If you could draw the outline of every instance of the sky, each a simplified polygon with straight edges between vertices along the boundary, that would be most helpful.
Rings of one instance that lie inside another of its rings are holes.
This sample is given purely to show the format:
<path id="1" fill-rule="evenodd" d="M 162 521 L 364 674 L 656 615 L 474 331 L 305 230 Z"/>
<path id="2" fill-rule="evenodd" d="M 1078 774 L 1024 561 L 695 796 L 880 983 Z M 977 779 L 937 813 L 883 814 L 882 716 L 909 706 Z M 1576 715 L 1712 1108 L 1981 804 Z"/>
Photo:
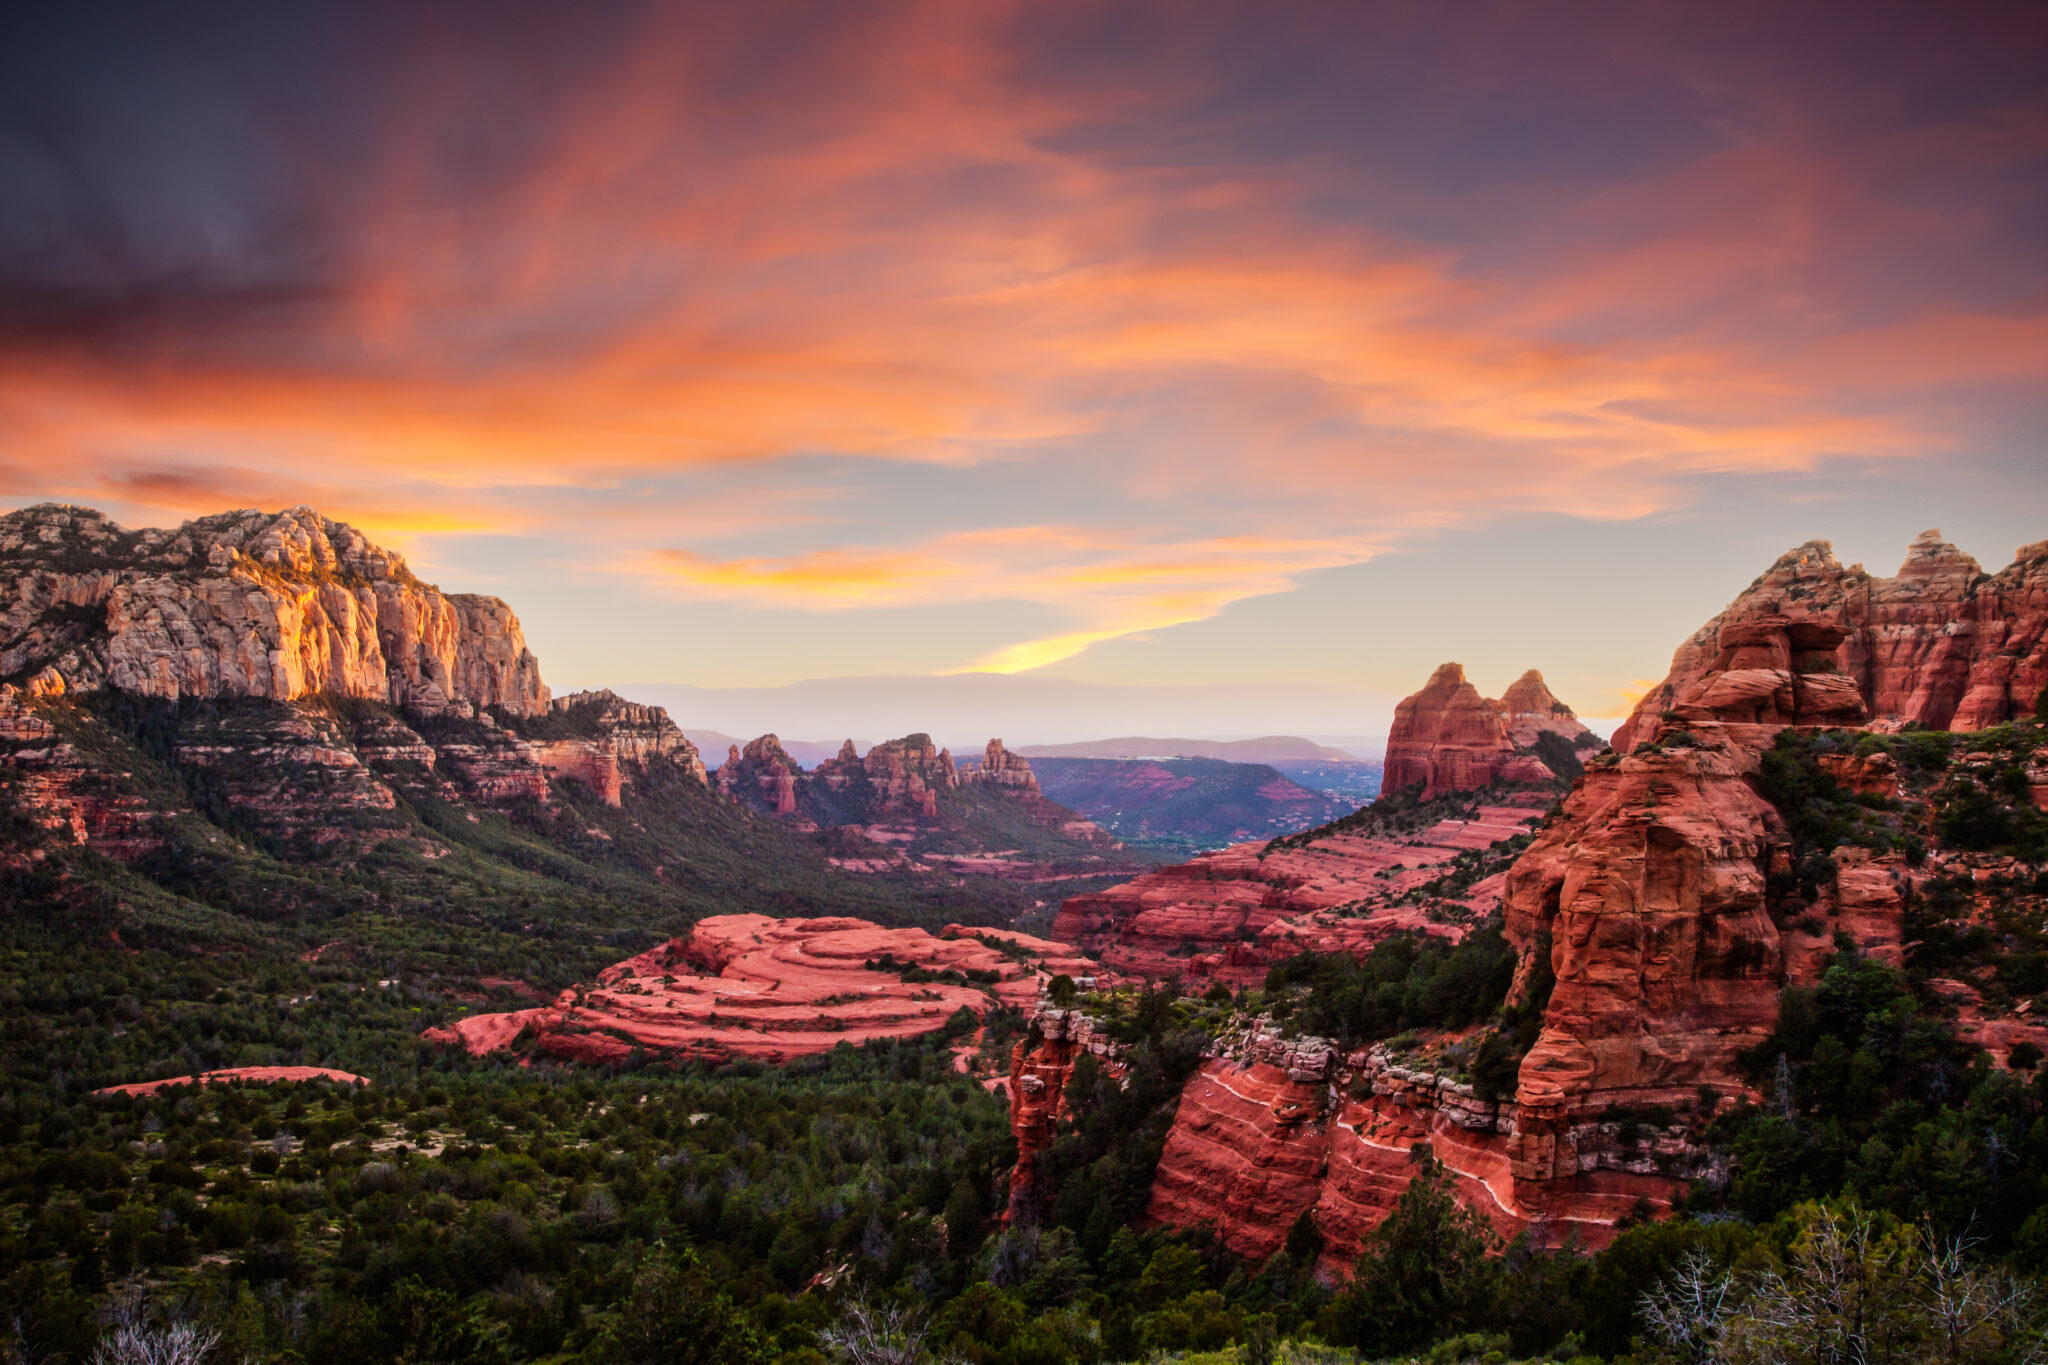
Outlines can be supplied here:
<path id="1" fill-rule="evenodd" d="M 402 550 L 426 578 L 511 601 L 553 687 L 663 688 L 706 709 L 683 723 L 738 731 L 784 700 L 797 736 L 867 733 L 931 698 L 982 699 L 1031 743 L 1123 732 L 1148 703 L 1200 735 L 1371 734 L 1388 703 L 1455 658 L 1491 696 L 1531 665 L 1585 715 L 1621 715 L 1685 637 L 1785 549 L 1815 537 L 1884 573 L 1932 526 L 1996 569 L 2048 526 L 2048 44 L 2038 7 L 1786 4 L 779 3 L 12 6 L 0 21 L 0 504 L 84 502 L 131 526 L 307 502 Z M 859 710 L 897 678 L 898 707 Z"/>

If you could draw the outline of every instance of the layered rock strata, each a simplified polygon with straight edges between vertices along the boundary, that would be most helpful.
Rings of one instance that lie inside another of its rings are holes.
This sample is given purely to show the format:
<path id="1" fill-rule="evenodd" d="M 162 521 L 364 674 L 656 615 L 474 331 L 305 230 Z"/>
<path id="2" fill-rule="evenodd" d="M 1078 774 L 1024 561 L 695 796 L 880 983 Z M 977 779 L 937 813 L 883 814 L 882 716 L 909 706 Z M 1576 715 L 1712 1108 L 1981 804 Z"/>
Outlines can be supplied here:
<path id="1" fill-rule="evenodd" d="M 1325 1239 L 1320 1269 L 1333 1277 L 1350 1273 L 1371 1230 L 1390 1213 L 1416 1172 L 1416 1151 L 1424 1146 L 1452 1174 L 1460 1200 L 1481 1212 L 1501 1236 L 1554 1245 L 1569 1237 L 1588 1250 L 1606 1245 L 1623 1222 L 1645 1209 L 1668 1209 L 1689 1178 L 1724 1175 L 1713 1154 L 1690 1138 L 1682 1125 L 1654 1126 L 1595 1119 L 1577 1126 L 1572 1135 L 1584 1164 L 1571 1180 L 1534 1189 L 1516 1178 L 1510 1153 L 1515 1133 L 1513 1105 L 1487 1101 L 1436 1056 L 1399 1057 L 1385 1044 L 1347 1054 L 1321 1038 L 1284 1038 L 1263 1019 L 1220 1041 L 1184 1091 L 1156 1173 L 1148 1217 L 1173 1227 L 1210 1227 L 1230 1249 L 1255 1260 L 1274 1254 L 1301 1213 L 1308 1212 Z"/>
<path id="2" fill-rule="evenodd" d="M 533 733 L 528 742 L 535 762 L 552 775 L 577 779 L 608 804 L 619 807 L 625 786 L 651 762 L 675 763 L 699 783 L 709 783 L 701 755 L 661 707 L 629 702 L 608 690 L 575 693 L 553 699 L 547 721 L 527 727 Z"/>
<path id="3" fill-rule="evenodd" d="M 1550 789 L 1505 790 L 1410 832 L 1369 824 L 1275 842 L 1241 844 L 1064 902 L 1055 920 L 1054 935 L 1100 957 L 1105 966 L 1127 975 L 1256 986 L 1272 964 L 1305 950 L 1363 953 L 1395 931 L 1420 931 L 1454 939 L 1498 909 L 1505 867 L 1467 881 L 1454 875 L 1495 847 L 1529 834 L 1555 797 Z"/>
<path id="4" fill-rule="evenodd" d="M 412 576 L 401 557 L 372 545 L 361 533 L 303 506 L 275 515 L 246 510 L 200 519 L 171 530 L 127 531 L 91 509 L 42 504 L 0 517 L 0 565 L 8 593 L 0 608 L 0 676 L 26 676 L 52 667 L 74 692 L 107 687 L 166 699 L 244 697 L 289 701 L 318 694 L 364 698 L 427 714 L 462 701 L 524 716 L 545 709 L 549 695 L 514 614 L 499 598 L 444 593 Z"/>
<path id="5" fill-rule="evenodd" d="M 1815 932 L 1778 924 L 1767 896 L 1769 873 L 1789 858 L 1785 822 L 1755 789 L 1764 753 L 1786 727 L 1983 727 L 2031 710 L 2048 672 L 2048 542 L 2023 548 L 2015 564 L 1993 576 L 1931 531 L 1916 540 L 1895 579 L 1840 565 L 1823 541 L 1790 551 L 1677 651 L 1669 678 L 1645 697 L 1617 738 L 1617 757 L 1595 765 L 1509 876 L 1505 902 L 1509 936 L 1523 949 L 1526 980 L 1538 944 L 1547 941 L 1556 981 L 1539 1041 L 1521 1066 L 1518 1174 L 1539 1181 L 1574 1167 L 1571 1143 L 1559 1134 L 1579 1115 L 1614 1104 L 1668 1102 L 1704 1087 L 1730 1094 L 1744 1089 L 1734 1059 L 1774 1028 L 1779 990 L 1815 971 L 1827 948 Z M 1850 932 L 1869 952 L 1897 959 L 1905 867 L 1895 858 L 1848 857 L 1805 924 Z M 1858 790 L 1896 791 L 1897 769 L 1887 760 L 1843 757 L 1830 769 Z"/>
<path id="6" fill-rule="evenodd" d="M 551 1004 L 528 1010 L 474 1016 L 427 1032 L 426 1038 L 480 1055 L 519 1044 L 548 1055 L 592 1063 L 620 1061 L 635 1051 L 683 1057 L 747 1058 L 778 1062 L 872 1039 L 909 1037 L 938 1031 L 962 1008 L 979 1015 L 999 1004 L 1029 1005 L 1049 976 L 1093 969 L 1064 945 L 1018 933 L 949 927 L 937 938 L 920 929 L 890 929 L 852 918 L 777 919 L 751 914 L 712 917 L 699 922 L 687 937 L 674 939 L 605 970 L 594 985 L 566 989 Z"/>
<path id="7" fill-rule="evenodd" d="M 1510 1095 L 1486 1104 L 1458 1077 L 1457 1040 L 1439 1039 L 1416 1058 L 1377 1050 L 1332 1059 L 1321 1076 L 1293 1042 L 1265 1035 L 1222 1045 L 1184 1092 L 1156 1179 L 1151 1216 L 1176 1227 L 1208 1224 L 1246 1256 L 1269 1255 L 1301 1212 L 1311 1210 L 1326 1239 L 1325 1268 L 1340 1273 L 1412 1176 L 1409 1148 L 1423 1142 L 1456 1174 L 1462 1198 L 1505 1231 L 1575 1229 L 1582 1244 L 1597 1246 L 1630 1210 L 1666 1208 L 1684 1179 L 1722 1175 L 1696 1138 L 1701 1098 L 1756 1097 L 1736 1060 L 1773 1030 L 1783 987 L 1813 981 L 1842 938 L 1879 961 L 1901 962 L 1903 901 L 1918 882 L 1979 887 L 1991 914 L 2000 886 L 2029 884 L 2039 870 L 2004 856 L 1931 847 L 1915 868 L 1899 854 L 1835 847 L 1823 885 L 1788 900 L 1794 845 L 1785 819 L 1761 794 L 1763 757 L 1785 730 L 1984 728 L 2032 711 L 2048 676 L 2048 542 L 2023 549 L 2016 564 L 1993 576 L 1929 532 L 1893 580 L 1842 567 L 1818 541 L 1787 554 L 1679 650 L 1670 677 L 1642 701 L 1611 754 L 1595 759 L 1504 878 L 1499 894 L 1508 934 L 1522 954 L 1512 1000 L 1552 977 L 1541 1030 Z M 1462 780 L 1493 733 L 1456 678 L 1442 672 L 1431 684 L 1444 725 L 1409 733 L 1437 736 L 1436 759 L 1406 775 L 1410 784 Z M 1885 801 L 1905 795 L 1897 762 L 1864 746 L 1820 754 L 1821 771 L 1854 792 Z M 2041 1027 L 2019 1017 L 1985 1018 L 1973 986 L 1953 982 L 1966 1032 L 2000 1058 Z M 1654 1129 L 1624 1117 L 1649 1106 L 1695 1120 Z M 1931 808 L 1900 813 L 1914 830 L 1934 831 Z M 1090 927 L 1075 915 L 1058 930 L 1087 945 Z M 1987 765 L 1990 755 L 1964 752 L 1955 770 Z M 1517 703 L 1541 714 L 1529 689 Z"/>
<path id="8" fill-rule="evenodd" d="M 1417 786 L 1421 801 L 1449 792 L 1480 790 L 1501 783 L 1549 783 L 1562 776 L 1536 752 L 1540 735 L 1552 736 L 1582 758 L 1607 747 L 1547 687 L 1538 671 L 1529 669 L 1499 700 L 1485 699 L 1465 677 L 1461 664 L 1445 663 L 1438 668 L 1424 687 L 1398 704 L 1387 744 L 1382 791 L 1392 794 Z"/>
<path id="9" fill-rule="evenodd" d="M 1813 652 L 1831 655 L 1828 668 L 1860 702 L 1875 728 L 1895 729 L 1910 723 L 1934 730 L 1972 731 L 2031 713 L 2048 681 L 2048 540 L 2020 547 L 2011 566 L 1988 576 L 1974 559 L 1930 529 L 1914 540 L 1898 573 L 1889 579 L 1872 576 L 1861 565 L 1841 566 L 1827 541 L 1812 541 L 1784 555 L 1730 608 L 1679 646 L 1665 681 L 1645 696 L 1615 738 L 1615 749 L 1625 753 L 1659 729 L 1665 712 L 1683 704 L 1725 708 L 1726 695 L 1704 700 L 1699 691 L 1708 672 L 1725 672 L 1729 652 L 1742 647 L 1736 637 L 1769 601 L 1791 621 L 1823 622 L 1835 639 L 1830 645 L 1785 638 L 1781 649 L 1752 646 L 1735 667 L 1745 676 L 1725 685 L 1751 689 L 1759 716 L 1782 712 L 1762 673 L 1783 685 L 1795 674 L 1816 672 Z"/>

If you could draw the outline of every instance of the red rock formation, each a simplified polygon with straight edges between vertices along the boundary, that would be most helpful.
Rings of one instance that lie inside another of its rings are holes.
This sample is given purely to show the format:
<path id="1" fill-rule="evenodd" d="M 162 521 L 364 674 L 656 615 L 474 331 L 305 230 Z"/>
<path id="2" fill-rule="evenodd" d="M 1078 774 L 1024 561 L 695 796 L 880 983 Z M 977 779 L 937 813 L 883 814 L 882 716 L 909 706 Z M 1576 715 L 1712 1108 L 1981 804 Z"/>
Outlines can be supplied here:
<path id="1" fill-rule="evenodd" d="M 1899 774 L 1896 761 L 1887 753 L 1877 752 L 1866 755 L 1838 753 L 1820 755 L 1817 762 L 1822 770 L 1842 786 L 1857 794 L 1888 798 L 1896 796 L 1899 790 Z"/>
<path id="2" fill-rule="evenodd" d="M 1678 648 L 1666 681 L 1646 695 L 1614 740 L 1617 753 L 1653 736 L 1663 713 L 1690 696 L 1755 617 L 1778 613 L 1825 623 L 1839 634 L 1837 643 L 1822 648 L 1879 729 L 1912 722 L 1931 729 L 1976 730 L 2031 712 L 2048 678 L 2048 540 L 2021 547 L 2008 568 L 1986 577 L 1975 560 L 1929 530 L 1916 539 L 1895 578 L 1872 577 L 1860 565 L 1840 566 L 1827 542 L 1810 542 L 1782 557 L 1731 606 Z M 1745 657 L 1744 667 L 1788 672 L 1793 661 L 1756 653 Z"/>
<path id="3" fill-rule="evenodd" d="M 1028 760 L 1007 750 L 1000 738 L 991 738 L 986 745 L 983 760 L 978 764 L 969 762 L 960 774 L 962 784 L 1010 787 L 1036 794 L 1040 791 L 1038 780 Z"/>
<path id="4" fill-rule="evenodd" d="M 1177 1228 L 1207 1227 L 1238 1254 L 1260 1260 L 1278 1251 L 1295 1219 L 1309 1211 L 1326 1241 L 1320 1269 L 1332 1278 L 1349 1274 L 1371 1229 L 1387 1216 L 1416 1172 L 1414 1150 L 1425 1145 L 1451 1174 L 1461 1201 L 1482 1212 L 1505 1238 L 1528 1234 L 1540 1242 L 1557 1242 L 1567 1231 L 1589 1250 L 1605 1245 L 1640 1203 L 1667 1209 L 1684 1184 L 1665 1172 L 1706 1170 L 1713 1159 L 1671 1129 L 1623 1144 L 1619 1123 L 1589 1123 L 1575 1134 L 1586 1165 L 1570 1179 L 1533 1187 L 1517 1181 L 1511 1158 L 1515 1116 L 1434 1067 L 1444 1064 L 1430 1057 L 1398 1058 L 1384 1045 L 1345 1057 L 1320 1038 L 1284 1039 L 1263 1019 L 1236 1035 L 1227 1037 L 1183 1091 L 1155 1176 L 1147 1217 Z"/>
<path id="5" fill-rule="evenodd" d="M 1093 1030 L 1092 1021 L 1080 1011 L 1058 1009 L 1042 1003 L 1034 1012 L 1026 1036 L 1013 1046 L 1008 1088 L 1011 1105 L 1011 1127 L 1019 1152 L 1010 1180 L 1006 1221 L 1033 1222 L 1044 1212 L 1039 1184 L 1042 1160 L 1054 1142 L 1059 1121 L 1066 1115 L 1065 1092 L 1078 1058 L 1091 1053 L 1104 1061 L 1113 1075 L 1122 1073 L 1111 1043 Z"/>
<path id="6" fill-rule="evenodd" d="M 750 741 L 744 748 L 732 747 L 727 761 L 717 772 L 715 786 L 718 791 L 756 809 L 780 817 L 793 816 L 797 810 L 797 779 L 803 769 L 783 749 L 776 734 L 767 734 Z"/>
<path id="7" fill-rule="evenodd" d="M 615 1062 L 637 1049 L 665 1055 L 736 1057 L 781 1061 L 875 1038 L 913 1036 L 938 1030 L 962 1007 L 979 1014 L 999 1003 L 1023 1006 L 1037 999 L 1041 981 L 1055 973 L 1089 972 L 1093 966 L 1063 945 L 1017 933 L 950 927 L 938 938 L 918 929 L 889 929 L 850 918 L 777 920 L 763 915 L 728 915 L 701 920 L 686 939 L 676 939 L 605 970 L 595 986 L 567 989 L 548 1007 L 465 1018 L 423 1036 L 479 1054 L 500 1050 L 525 1037 L 538 1050 L 573 1060 Z M 985 984 L 901 981 L 900 968 L 976 974 Z M 1023 964 L 983 941 L 996 936 L 1031 959 Z"/>
<path id="8" fill-rule="evenodd" d="M 1063 903 L 1054 923 L 1054 936 L 1094 954 L 1116 972 L 1158 979 L 1217 979 L 1233 985 L 1257 985 L 1271 964 L 1302 951 L 1364 951 L 1396 931 L 1415 930 L 1456 938 L 1498 906 L 1502 877 L 1486 876 L 1458 893 L 1411 899 L 1409 894 L 1441 877 L 1459 854 L 1526 834 L 1552 801 L 1550 791 L 1518 791 L 1412 833 L 1367 826 L 1280 843 L 1244 843 Z"/>
<path id="9" fill-rule="evenodd" d="M 533 727 L 547 735 L 529 740 L 535 761 L 551 773 L 580 780 L 609 805 L 620 806 L 625 786 L 651 763 L 664 760 L 678 765 L 700 782 L 709 781 L 697 750 L 661 707 L 631 703 L 606 690 L 577 693 L 553 699 L 549 717 L 560 725 Z M 552 731 L 563 727 L 576 733 L 557 736 Z"/>
<path id="10" fill-rule="evenodd" d="M 1440 665 L 1424 688 L 1399 703 L 1388 739 L 1382 790 L 1391 794 L 1419 784 L 1423 801 L 1447 792 L 1477 790 L 1499 783 L 1541 783 L 1553 781 L 1557 775 L 1531 751 L 1539 734 L 1548 733 L 1589 754 L 1605 745 L 1579 722 L 1570 709 L 1551 694 L 1538 671 L 1531 669 L 1515 682 L 1499 702 L 1484 698 L 1465 678 L 1460 664 Z"/>
<path id="11" fill-rule="evenodd" d="M 1422 1141 L 1456 1174 L 1462 1197 L 1504 1230 L 1568 1226 L 1595 1247 L 1637 1201 L 1668 1208 L 1683 1175 L 1713 1168 L 1682 1124 L 1629 1143 L 1609 1111 L 1664 1102 L 1682 1109 L 1700 1089 L 1744 1093 L 1734 1058 L 1770 1032 L 1783 985 L 1813 980 L 1840 933 L 1880 960 L 1900 961 L 1901 889 L 1911 875 L 1993 883 L 2015 874 L 2008 859 L 1931 850 L 1922 869 L 1859 849 L 1835 849 L 1836 875 L 1814 903 L 1774 916 L 1766 874 L 1791 862 L 1784 822 L 1753 785 L 1764 753 L 1785 727 L 1989 725 L 2031 708 L 2048 672 L 2042 637 L 2048 618 L 2048 543 L 2025 549 L 2016 565 L 1991 578 L 1932 534 L 1917 542 L 1899 578 L 1881 581 L 1842 566 L 1818 543 L 1788 554 L 1678 652 L 1671 677 L 1642 702 L 1613 755 L 1595 761 L 1504 880 L 1507 932 L 1524 953 L 1516 992 L 1528 990 L 1542 943 L 1555 977 L 1538 1042 L 1522 1063 L 1515 1095 L 1493 1110 L 1427 1058 L 1347 1057 L 1325 1087 L 1290 1076 L 1256 1045 L 1225 1046 L 1187 1089 L 1160 1165 L 1151 1215 L 1178 1227 L 1207 1223 L 1245 1255 L 1268 1255 L 1299 1211 L 1311 1207 L 1326 1239 L 1325 1269 L 1340 1273 L 1412 1175 L 1407 1149 Z M 1898 792 L 1898 768 L 1881 757 L 1834 753 L 1825 766 L 1843 785 L 1878 796 Z M 2016 1018 L 1976 1022 L 1964 1020 L 1996 1055 L 2039 1027 Z M 1472 711 L 1443 673 L 1433 683 L 1445 714 Z M 1540 716 L 1541 698 L 1518 682 L 1515 707 Z M 1060 928 L 1088 942 L 1080 914 Z"/>
<path id="12" fill-rule="evenodd" d="M 1766 905 L 1766 873 L 1785 845 L 1781 821 L 1750 784 L 1765 751 L 1786 726 L 1989 725 L 2031 705 L 2048 669 L 2048 543 L 2025 549 L 2018 563 L 1992 578 L 1931 531 L 1916 541 L 1898 578 L 1884 581 L 1838 563 L 1825 543 L 1813 542 L 1783 556 L 1727 609 L 1679 648 L 1670 677 L 1642 701 L 1617 741 L 1619 758 L 1594 768 L 1508 877 L 1508 934 L 1527 953 L 1546 935 L 1557 980 L 1539 1041 L 1523 1063 L 1519 1099 L 1524 1119 L 1518 1173 L 1539 1180 L 1572 1168 L 1572 1152 L 1550 1129 L 1599 1107 L 1674 1099 L 1700 1086 L 1739 1092 L 1734 1057 L 1774 1027 L 1778 991 L 1825 955 L 1821 944 L 1787 941 Z M 1824 907 L 1876 952 L 1897 953 L 1900 871 L 1882 861 L 1851 860 Z M 1896 768 L 1844 758 L 1830 766 L 1854 786 L 1895 790 Z"/>
<path id="13" fill-rule="evenodd" d="M 937 818 L 937 794 L 959 786 L 958 775 L 949 752 L 935 747 L 928 735 L 919 733 L 872 746 L 861 762 L 873 794 L 873 817 L 909 814 L 928 820 Z"/>
<path id="14" fill-rule="evenodd" d="M 373 545 L 356 530 L 303 507 L 274 515 L 248 511 L 203 518 L 170 531 L 127 531 L 90 509 L 43 504 L 0 517 L 0 568 L 8 574 L 7 599 L 0 603 L 0 675 L 53 667 L 74 691 L 109 687 L 164 698 L 249 696 L 288 701 L 323 693 L 366 698 L 429 714 L 457 701 L 496 707 L 520 716 L 545 709 L 549 695 L 513 613 L 497 598 L 445 594 L 413 577 L 400 557 Z"/>
<path id="15" fill-rule="evenodd" d="M 1501 708 L 1481 696 L 1466 679 L 1459 663 L 1441 664 L 1424 687 L 1398 704 L 1385 753 L 1383 791 L 1396 792 L 1420 783 L 1422 800 L 1450 790 L 1476 790 L 1499 780 L 1502 763 L 1513 753 Z"/>

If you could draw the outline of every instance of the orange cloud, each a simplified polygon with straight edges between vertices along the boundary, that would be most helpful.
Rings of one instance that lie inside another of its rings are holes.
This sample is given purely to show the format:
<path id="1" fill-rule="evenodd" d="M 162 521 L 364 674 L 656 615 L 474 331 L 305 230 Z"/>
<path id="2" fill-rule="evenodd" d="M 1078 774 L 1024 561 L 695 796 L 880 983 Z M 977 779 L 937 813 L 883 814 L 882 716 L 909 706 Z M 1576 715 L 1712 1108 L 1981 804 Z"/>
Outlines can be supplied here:
<path id="1" fill-rule="evenodd" d="M 2040 152 L 2039 121 L 1989 121 L 1846 153 L 1797 120 L 1667 156 L 1640 174 L 1599 178 L 1520 230 L 1526 254 L 1419 234 L 1406 196 L 1428 198 L 1338 139 L 1322 155 L 1215 154 L 1215 72 L 1139 71 L 1115 82 L 1050 79 L 1015 50 L 1026 6 L 928 4 L 800 25 L 767 49 L 702 7 L 666 7 L 548 100 L 545 118 L 478 117 L 452 49 L 394 71 L 382 138 L 352 174 L 299 154 L 307 213 L 333 235 L 331 262 L 301 297 L 178 328 L 17 341 L 0 348 L 0 442 L 17 488 L 183 514 L 308 500 L 388 536 L 503 529 L 550 535 L 669 592 L 810 608 L 1016 600 L 1055 609 L 1063 627 L 968 662 L 995 669 L 1036 667 L 1118 636 L 1199 619 L 1422 532 L 1502 515 L 1644 516 L 1680 505 L 1701 474 L 1809 471 L 1836 456 L 1905 460 L 1945 454 L 1961 439 L 1943 386 L 2048 379 L 2048 301 L 1954 298 L 1852 316 L 1819 281 L 1837 243 L 1860 231 L 1921 248 L 1967 240 L 1970 214 L 1881 191 L 1886 166 L 1938 164 L 1949 146 L 1993 169 Z M 919 532 L 852 525 L 829 489 L 799 487 L 798 461 L 823 458 L 866 468 L 985 473 Z M 694 506 L 633 491 L 687 473 L 744 482 Z M 576 517 L 536 518 L 514 493 L 576 496 Z M 465 131 L 499 156 L 450 168 Z M 1050 489 L 1073 510 L 1010 506 Z"/>

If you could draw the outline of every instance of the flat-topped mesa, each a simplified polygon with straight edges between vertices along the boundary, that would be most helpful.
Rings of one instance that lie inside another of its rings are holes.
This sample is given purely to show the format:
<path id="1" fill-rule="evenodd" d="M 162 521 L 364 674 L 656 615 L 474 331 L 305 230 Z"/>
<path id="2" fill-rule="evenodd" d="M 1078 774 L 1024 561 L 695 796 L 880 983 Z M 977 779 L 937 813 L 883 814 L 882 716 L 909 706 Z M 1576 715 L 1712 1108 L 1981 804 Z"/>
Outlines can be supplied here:
<path id="1" fill-rule="evenodd" d="M 1398 704 L 1387 744 L 1382 790 L 1390 794 L 1419 785 L 1419 799 L 1426 800 L 1448 792 L 1480 790 L 1498 783 L 1544 783 L 1572 773 L 1559 773 L 1536 752 L 1545 733 L 1563 742 L 1564 751 L 1591 753 L 1604 746 L 1546 686 L 1539 671 L 1528 670 L 1499 701 L 1484 698 L 1466 678 L 1461 664 L 1445 663 L 1434 672 L 1427 685 Z"/>
<path id="2" fill-rule="evenodd" d="M 1838 562 L 1826 542 L 1810 542 L 1786 554 L 1677 650 L 1669 676 L 1646 696 L 1616 738 L 1616 757 L 1594 765 L 1507 877 L 1506 931 L 1524 954 L 1517 990 L 1526 988 L 1542 943 L 1556 980 L 1540 1037 L 1519 1070 L 1516 1174 L 1529 1179 L 1559 1179 L 1576 1168 L 1569 1124 L 1611 1106 L 1671 1103 L 1704 1088 L 1742 1094 L 1737 1057 L 1774 1029 L 1781 988 L 1810 979 L 1838 930 L 1871 956 L 1898 961 L 1906 868 L 1898 855 L 1841 850 L 1835 879 L 1794 927 L 1772 912 L 1768 873 L 1791 855 L 1787 823 L 1754 785 L 1765 753 L 1786 728 L 1985 728 L 2031 712 L 2048 679 L 2048 541 L 2023 548 L 2015 564 L 1992 576 L 1931 531 L 1916 539 L 1897 578 L 1880 579 Z M 1898 769 L 1888 761 L 1841 755 L 1826 770 L 1860 791 L 1895 792 Z"/>
<path id="3" fill-rule="evenodd" d="M 28 676 L 52 668 L 74 692 L 107 687 L 166 699 L 245 697 L 290 701 L 322 693 L 380 701 L 420 714 L 435 714 L 455 704 L 528 716 L 545 710 L 550 696 L 515 615 L 499 598 L 445 593 L 413 576 L 400 556 L 371 544 L 359 531 L 302 506 L 276 514 L 241 510 L 195 520 L 173 530 L 128 531 L 91 509 L 43 504 L 0 517 L 0 566 L 10 591 L 0 606 L 0 675 Z"/>
<path id="4" fill-rule="evenodd" d="M 1000 738 L 992 738 L 986 743 L 983 759 L 978 763 L 969 760 L 962 769 L 959 777 L 963 785 L 976 785 L 1014 787 L 1033 793 L 1040 792 L 1039 782 L 1028 759 L 1007 750 Z"/>

